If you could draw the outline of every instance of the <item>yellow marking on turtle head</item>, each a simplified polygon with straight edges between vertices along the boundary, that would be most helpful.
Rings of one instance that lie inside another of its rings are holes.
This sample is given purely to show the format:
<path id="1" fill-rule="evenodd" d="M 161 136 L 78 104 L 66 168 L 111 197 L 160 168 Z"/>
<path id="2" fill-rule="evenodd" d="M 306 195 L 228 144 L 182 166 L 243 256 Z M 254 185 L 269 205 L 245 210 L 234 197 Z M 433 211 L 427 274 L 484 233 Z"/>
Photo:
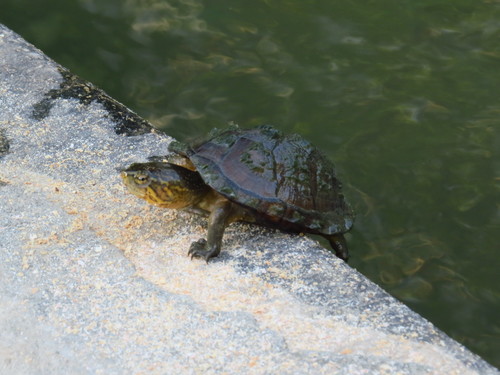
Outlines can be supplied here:
<path id="1" fill-rule="evenodd" d="M 195 203 L 195 197 L 191 190 L 179 184 L 171 182 L 167 183 L 152 182 L 146 189 L 144 198 L 150 203 L 157 205 L 161 207 L 177 209 L 189 206 Z"/>

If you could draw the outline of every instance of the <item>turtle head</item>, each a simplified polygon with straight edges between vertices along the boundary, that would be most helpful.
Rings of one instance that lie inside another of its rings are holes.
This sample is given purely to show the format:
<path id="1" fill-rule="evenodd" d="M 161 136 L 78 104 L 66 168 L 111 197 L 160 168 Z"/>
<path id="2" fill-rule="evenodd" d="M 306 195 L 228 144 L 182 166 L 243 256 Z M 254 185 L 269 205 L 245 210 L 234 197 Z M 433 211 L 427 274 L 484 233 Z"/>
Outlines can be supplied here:
<path id="1" fill-rule="evenodd" d="M 120 172 L 123 181 L 129 192 L 140 198 L 144 199 L 148 202 L 163 207 L 180 209 L 191 206 L 196 205 L 210 189 L 203 181 L 198 173 L 170 163 L 164 162 L 150 162 L 146 163 L 135 163 Z"/>

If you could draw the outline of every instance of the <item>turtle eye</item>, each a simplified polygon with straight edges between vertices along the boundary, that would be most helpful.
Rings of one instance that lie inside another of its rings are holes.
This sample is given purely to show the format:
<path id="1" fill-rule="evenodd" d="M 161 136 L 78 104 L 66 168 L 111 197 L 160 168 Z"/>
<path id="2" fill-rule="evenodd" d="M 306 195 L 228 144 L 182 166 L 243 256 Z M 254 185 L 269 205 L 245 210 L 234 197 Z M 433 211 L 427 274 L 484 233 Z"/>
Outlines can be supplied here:
<path id="1" fill-rule="evenodd" d="M 134 179 L 137 184 L 143 185 L 148 183 L 150 179 L 148 175 L 146 174 L 142 174 L 142 173 L 134 176 Z"/>

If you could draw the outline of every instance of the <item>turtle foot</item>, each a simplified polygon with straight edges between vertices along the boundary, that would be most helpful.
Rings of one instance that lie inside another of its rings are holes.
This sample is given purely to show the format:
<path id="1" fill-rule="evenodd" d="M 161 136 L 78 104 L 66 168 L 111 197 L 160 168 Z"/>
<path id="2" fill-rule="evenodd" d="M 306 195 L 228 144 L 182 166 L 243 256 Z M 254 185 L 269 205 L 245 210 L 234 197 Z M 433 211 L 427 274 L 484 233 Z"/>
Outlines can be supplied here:
<path id="1" fill-rule="evenodd" d="M 204 259 L 208 264 L 208 260 L 213 257 L 216 257 L 219 253 L 218 249 L 212 248 L 207 248 L 207 242 L 204 238 L 199 240 L 192 243 L 188 252 L 188 256 L 192 257 L 190 259 L 197 258 Z"/>
<path id="2" fill-rule="evenodd" d="M 337 257 L 347 262 L 349 258 L 349 255 L 346 242 L 344 236 L 341 234 L 337 234 L 335 235 L 325 236 L 329 241 Z"/>

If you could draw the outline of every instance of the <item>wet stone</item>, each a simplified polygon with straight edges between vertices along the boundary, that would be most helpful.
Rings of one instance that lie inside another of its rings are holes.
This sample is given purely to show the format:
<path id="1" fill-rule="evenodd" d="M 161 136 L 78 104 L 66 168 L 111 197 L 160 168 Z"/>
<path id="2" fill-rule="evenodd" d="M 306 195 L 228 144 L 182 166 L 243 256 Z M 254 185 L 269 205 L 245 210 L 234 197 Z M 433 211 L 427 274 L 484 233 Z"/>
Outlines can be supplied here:
<path id="1" fill-rule="evenodd" d="M 0 129 L 0 158 L 5 154 L 8 152 L 10 146 L 7 138 L 4 131 Z"/>
<path id="2" fill-rule="evenodd" d="M 35 120 L 41 120 L 49 116 L 51 109 L 56 101 L 63 98 L 67 99 L 74 98 L 84 105 L 88 105 L 94 101 L 103 105 L 110 117 L 114 120 L 116 133 L 130 136 L 139 135 L 151 132 L 152 128 L 151 125 L 131 111 L 110 97 L 101 90 L 90 83 L 83 80 L 62 67 L 57 68 L 63 79 L 58 89 L 52 89 L 45 94 L 43 99 L 33 105 L 33 110 L 32 115 Z"/>

